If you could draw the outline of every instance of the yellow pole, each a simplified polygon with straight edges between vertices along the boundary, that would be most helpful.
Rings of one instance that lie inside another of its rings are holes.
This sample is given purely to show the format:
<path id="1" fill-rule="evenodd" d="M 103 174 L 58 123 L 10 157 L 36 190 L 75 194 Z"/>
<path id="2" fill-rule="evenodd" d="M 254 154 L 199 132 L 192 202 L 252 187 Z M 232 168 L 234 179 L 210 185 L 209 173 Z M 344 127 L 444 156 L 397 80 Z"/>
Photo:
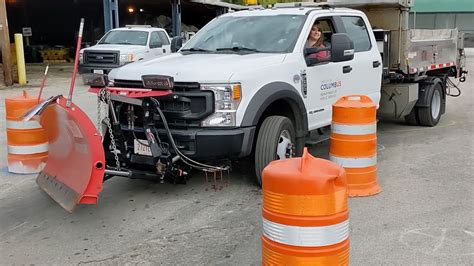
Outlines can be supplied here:
<path id="1" fill-rule="evenodd" d="M 16 51 L 17 65 L 19 84 L 22 85 L 26 85 L 26 73 L 25 62 L 23 46 L 23 38 L 22 34 L 18 33 L 14 35 Z"/>

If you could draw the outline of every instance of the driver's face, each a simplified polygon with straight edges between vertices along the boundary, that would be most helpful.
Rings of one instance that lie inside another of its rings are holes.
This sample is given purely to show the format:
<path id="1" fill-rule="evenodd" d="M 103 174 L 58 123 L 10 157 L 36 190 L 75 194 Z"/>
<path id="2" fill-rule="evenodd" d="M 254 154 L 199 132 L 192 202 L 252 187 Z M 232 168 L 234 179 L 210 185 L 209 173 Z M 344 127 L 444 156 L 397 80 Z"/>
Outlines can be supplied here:
<path id="1" fill-rule="evenodd" d="M 316 40 L 317 40 L 321 37 L 321 33 L 317 27 L 312 27 L 310 35 L 311 39 Z"/>

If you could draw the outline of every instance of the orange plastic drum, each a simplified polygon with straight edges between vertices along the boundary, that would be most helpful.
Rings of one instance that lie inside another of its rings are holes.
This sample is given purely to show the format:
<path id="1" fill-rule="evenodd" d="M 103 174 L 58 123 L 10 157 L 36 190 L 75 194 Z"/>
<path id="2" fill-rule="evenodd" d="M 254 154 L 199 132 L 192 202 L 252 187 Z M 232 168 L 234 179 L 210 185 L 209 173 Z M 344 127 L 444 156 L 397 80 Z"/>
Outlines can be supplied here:
<path id="1" fill-rule="evenodd" d="M 262 248 L 262 265 L 349 265 L 349 217 L 348 213 L 346 179 L 344 169 L 336 164 L 327 160 L 314 158 L 305 150 L 302 158 L 295 158 L 271 162 L 263 171 L 262 183 L 263 200 L 262 215 L 263 225 Z"/>
<path id="2" fill-rule="evenodd" d="M 39 173 L 43 168 L 46 162 L 48 155 L 48 141 L 44 130 L 38 121 L 34 120 L 26 121 L 22 121 L 23 114 L 39 103 L 36 97 L 30 97 L 25 90 L 22 96 L 10 97 L 5 99 L 7 129 L 8 171 L 14 173 Z"/>
<path id="3" fill-rule="evenodd" d="M 330 141 L 330 160 L 344 167 L 347 175 L 348 191 L 348 196 L 369 196 L 379 193 L 381 189 L 377 181 L 377 156 L 376 115 L 376 106 L 369 97 L 362 95 L 354 95 L 341 97 L 333 106 L 333 110 L 332 125 Z"/>

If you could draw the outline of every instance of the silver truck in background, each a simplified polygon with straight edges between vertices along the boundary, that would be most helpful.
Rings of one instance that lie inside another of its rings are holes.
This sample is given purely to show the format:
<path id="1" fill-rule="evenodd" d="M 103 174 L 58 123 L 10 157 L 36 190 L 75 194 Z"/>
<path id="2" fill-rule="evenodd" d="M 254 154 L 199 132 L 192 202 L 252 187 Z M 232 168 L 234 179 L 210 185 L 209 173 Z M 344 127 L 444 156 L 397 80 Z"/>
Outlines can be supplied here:
<path id="1" fill-rule="evenodd" d="M 439 121 L 441 115 L 445 113 L 447 96 L 460 96 L 460 90 L 452 94 L 450 90 L 457 87 L 449 78 L 459 78 L 459 82 L 464 82 L 466 78 L 463 34 L 456 29 L 446 29 L 434 30 L 409 28 L 409 15 L 410 9 L 414 4 L 414 0 L 334 0 L 320 1 L 316 0 L 320 6 L 326 4 L 330 7 L 347 7 L 363 11 L 367 16 L 372 26 L 383 61 L 383 77 L 382 92 L 378 114 L 382 117 L 404 118 L 410 124 L 416 124 L 424 126 L 435 126 Z"/>

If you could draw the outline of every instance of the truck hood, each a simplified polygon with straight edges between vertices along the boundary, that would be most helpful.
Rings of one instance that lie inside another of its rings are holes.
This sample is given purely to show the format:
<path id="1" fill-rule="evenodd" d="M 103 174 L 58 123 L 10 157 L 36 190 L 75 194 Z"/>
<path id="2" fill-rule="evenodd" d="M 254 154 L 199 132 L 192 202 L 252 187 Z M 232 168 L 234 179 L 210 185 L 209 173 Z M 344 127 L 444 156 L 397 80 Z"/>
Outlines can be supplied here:
<path id="1" fill-rule="evenodd" d="M 133 45 L 127 45 L 107 44 L 100 44 L 98 45 L 94 45 L 94 46 L 82 49 L 82 51 L 87 51 L 91 50 L 98 51 L 120 51 L 121 54 L 135 54 L 146 51 L 147 50 L 147 46 Z"/>
<path id="2" fill-rule="evenodd" d="M 173 76 L 175 81 L 182 82 L 229 82 L 232 75 L 240 71 L 247 71 L 267 66 L 281 63 L 285 57 L 285 54 L 265 54 L 257 53 L 240 55 L 238 54 L 185 54 L 178 53 L 142 62 L 135 62 L 119 68 L 112 70 L 109 75 L 109 79 L 137 80 L 141 80 L 141 75 L 149 75 L 151 74 Z"/>

